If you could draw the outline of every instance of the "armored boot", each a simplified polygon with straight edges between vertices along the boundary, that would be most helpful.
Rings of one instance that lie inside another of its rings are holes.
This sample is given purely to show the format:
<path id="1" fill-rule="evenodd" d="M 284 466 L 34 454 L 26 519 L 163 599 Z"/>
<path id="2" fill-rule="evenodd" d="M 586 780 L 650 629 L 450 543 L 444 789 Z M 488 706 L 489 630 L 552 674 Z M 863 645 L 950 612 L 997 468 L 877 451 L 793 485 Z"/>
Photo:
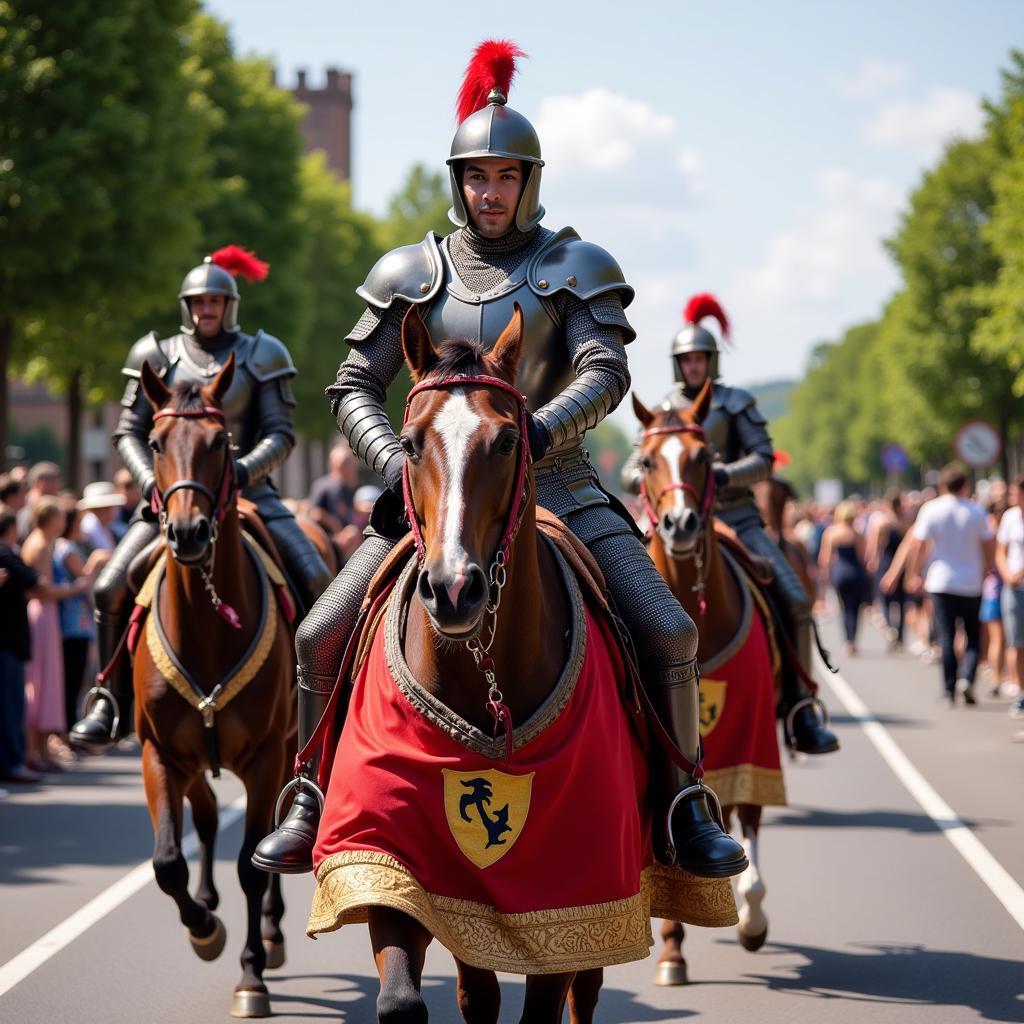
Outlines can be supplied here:
<path id="1" fill-rule="evenodd" d="M 318 771 L 320 757 L 318 753 L 311 761 L 305 774 L 298 775 L 287 785 L 278 798 L 278 811 L 275 815 L 275 829 L 258 844 L 252 856 L 254 866 L 269 873 L 288 874 L 304 873 L 313 870 L 312 856 L 323 806 L 323 793 L 314 781 Z M 298 744 L 301 751 L 313 734 L 329 703 L 335 679 L 298 670 L 298 713 L 299 721 Z M 295 794 L 287 814 L 278 822 L 280 808 L 287 793 L 293 789 Z"/>
<path id="2" fill-rule="evenodd" d="M 664 849 L 660 858 L 700 877 L 718 878 L 741 874 L 746 869 L 748 861 L 741 845 L 724 831 L 720 805 L 713 791 L 673 762 L 657 742 L 653 747 L 655 754 L 656 785 L 665 807 L 664 823 L 655 821 Z M 695 664 L 691 663 L 662 672 L 657 680 L 656 705 L 660 719 L 680 750 L 691 763 L 696 763 L 699 756 L 699 682 Z"/>
<path id="3" fill-rule="evenodd" d="M 103 684 L 99 680 L 86 696 L 86 714 L 69 730 L 69 742 L 73 747 L 91 752 L 101 752 L 113 743 L 130 733 L 133 696 L 132 662 L 128 650 L 122 650 L 118 662 Z M 97 654 L 101 668 L 106 668 L 123 640 L 129 616 L 97 613 Z"/>
<path id="4" fill-rule="evenodd" d="M 828 716 L 824 704 L 813 695 L 795 670 L 788 667 L 784 674 L 782 710 L 786 742 L 790 750 L 807 754 L 826 754 L 839 750 L 839 740 L 828 727 Z M 813 668 L 812 663 L 813 625 L 809 616 L 802 616 L 795 621 L 794 636 L 794 646 L 801 666 L 808 676 L 812 675 Z"/>

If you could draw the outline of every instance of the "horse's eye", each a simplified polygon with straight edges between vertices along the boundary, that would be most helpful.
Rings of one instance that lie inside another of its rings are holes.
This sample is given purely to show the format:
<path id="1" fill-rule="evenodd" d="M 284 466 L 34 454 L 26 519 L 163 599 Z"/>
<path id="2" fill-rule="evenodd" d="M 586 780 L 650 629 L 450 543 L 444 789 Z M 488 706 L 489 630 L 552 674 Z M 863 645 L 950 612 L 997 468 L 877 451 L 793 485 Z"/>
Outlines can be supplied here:
<path id="1" fill-rule="evenodd" d="M 643 456 L 641 460 L 641 466 L 645 471 L 649 471 L 653 469 L 653 461 L 650 456 Z"/>
<path id="2" fill-rule="evenodd" d="M 214 437 L 210 448 L 214 451 L 220 451 L 227 445 L 227 437 L 223 434 L 219 434 Z"/>
<path id="3" fill-rule="evenodd" d="M 412 462 L 418 461 L 419 456 L 414 443 L 410 437 L 406 435 L 399 436 L 399 442 L 403 450 Z"/>
<path id="4" fill-rule="evenodd" d="M 159 439 L 155 437 L 150 437 L 148 443 L 151 450 L 155 453 L 160 453 L 161 447 Z"/>
<path id="5" fill-rule="evenodd" d="M 513 454 L 516 449 L 518 441 L 518 436 L 513 434 L 507 434 L 501 440 L 497 448 L 497 454 L 504 456 L 509 456 Z"/>

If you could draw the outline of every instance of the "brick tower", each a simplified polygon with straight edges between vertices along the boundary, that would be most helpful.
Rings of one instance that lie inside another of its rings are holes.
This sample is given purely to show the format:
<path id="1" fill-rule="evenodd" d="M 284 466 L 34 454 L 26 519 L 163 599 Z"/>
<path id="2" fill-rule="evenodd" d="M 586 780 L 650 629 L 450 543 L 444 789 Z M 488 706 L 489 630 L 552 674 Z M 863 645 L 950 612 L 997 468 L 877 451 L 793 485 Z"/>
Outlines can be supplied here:
<path id="1" fill-rule="evenodd" d="M 320 89 L 311 88 L 307 85 L 306 70 L 299 70 L 297 86 L 293 91 L 296 98 L 309 108 L 302 125 L 306 153 L 319 148 L 325 151 L 329 167 L 343 180 L 351 180 L 351 137 L 352 75 L 329 67 L 326 72 L 326 86 Z"/>

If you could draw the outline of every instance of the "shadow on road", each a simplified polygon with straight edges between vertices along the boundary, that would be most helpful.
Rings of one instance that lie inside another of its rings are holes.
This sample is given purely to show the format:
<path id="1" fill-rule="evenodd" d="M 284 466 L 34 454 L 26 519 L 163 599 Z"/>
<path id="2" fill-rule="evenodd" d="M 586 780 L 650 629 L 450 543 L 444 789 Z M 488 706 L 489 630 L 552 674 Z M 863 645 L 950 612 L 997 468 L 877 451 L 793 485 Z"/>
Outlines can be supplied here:
<path id="1" fill-rule="evenodd" d="M 770 942 L 766 948 L 799 955 L 808 962 L 794 968 L 795 976 L 751 975 L 753 979 L 764 982 L 770 991 L 801 992 L 827 1000 L 837 999 L 884 1003 L 902 1003 L 948 1007 L 962 1006 L 975 1012 L 984 1019 L 1003 1022 L 1024 1022 L 1024 974 L 1019 960 L 989 958 L 969 953 L 927 948 L 919 945 L 889 944 L 859 944 L 868 953 L 858 953 Z"/>
<path id="2" fill-rule="evenodd" d="M 338 1019 L 346 1024 L 376 1024 L 376 1000 L 379 989 L 377 979 L 363 976 L 345 976 L 343 988 L 337 975 L 276 975 L 278 982 L 304 982 L 311 995 L 272 994 L 275 1013 L 301 1020 Z M 659 1022 L 680 1021 L 695 1015 L 694 1011 L 679 1009 L 655 1009 L 640 1002 L 636 994 L 620 989 L 606 987 L 601 990 L 597 1013 L 598 1020 L 640 1022 Z M 423 982 L 423 994 L 430 1011 L 431 1024 L 461 1024 L 462 1020 L 458 1010 L 456 979 L 426 976 Z M 518 1020 L 524 1002 L 524 981 L 501 976 L 502 1020 Z"/>
<path id="3" fill-rule="evenodd" d="M 839 811 L 819 808 L 799 809 L 791 808 L 784 811 L 772 814 L 771 825 L 802 826 L 850 829 L 885 829 L 906 831 L 915 834 L 933 833 L 940 830 L 926 814 L 906 811 L 872 810 Z M 963 819 L 965 825 L 972 829 L 980 829 L 990 827 L 1012 827 L 1012 822 L 1000 819 Z"/>
<path id="4" fill-rule="evenodd" d="M 934 728 L 934 723 L 928 720 L 916 718 L 895 714 L 880 714 L 872 713 L 872 718 L 883 726 L 905 729 Z M 859 720 L 847 713 L 838 711 L 830 714 L 830 721 L 832 725 L 850 726 L 859 724 Z"/>

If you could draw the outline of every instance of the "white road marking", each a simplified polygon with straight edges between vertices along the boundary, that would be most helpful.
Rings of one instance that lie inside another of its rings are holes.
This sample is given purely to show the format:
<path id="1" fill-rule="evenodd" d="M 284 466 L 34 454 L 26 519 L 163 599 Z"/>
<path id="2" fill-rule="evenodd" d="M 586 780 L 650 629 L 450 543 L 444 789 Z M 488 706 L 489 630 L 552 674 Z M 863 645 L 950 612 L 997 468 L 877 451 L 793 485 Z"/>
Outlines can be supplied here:
<path id="1" fill-rule="evenodd" d="M 460 541 L 464 510 L 463 477 L 469 442 L 481 422 L 480 416 L 473 412 L 463 389 L 457 388 L 452 391 L 448 400 L 437 414 L 434 423 L 444 444 L 447 464 L 447 477 L 445 481 L 445 492 L 440 503 L 441 513 L 444 517 L 443 538 L 443 563 L 445 571 L 451 579 L 464 569 L 468 559 Z"/>
<path id="2" fill-rule="evenodd" d="M 843 676 L 823 671 L 824 678 L 852 718 L 856 720 L 869 740 L 906 789 L 1020 927 L 1024 930 L 1024 890 L 987 849 L 951 807 L 945 802 L 903 752 L 883 725 L 877 720 Z"/>
<path id="3" fill-rule="evenodd" d="M 94 898 L 25 949 L 0 967 L 0 997 L 5 994 L 80 936 L 91 927 L 154 880 L 152 862 L 147 860 L 134 868 Z M 245 797 L 241 796 L 221 811 L 219 817 L 219 831 L 227 829 L 244 815 Z M 182 851 L 186 858 L 195 856 L 198 852 L 198 837 L 193 830 L 183 837 Z"/>

